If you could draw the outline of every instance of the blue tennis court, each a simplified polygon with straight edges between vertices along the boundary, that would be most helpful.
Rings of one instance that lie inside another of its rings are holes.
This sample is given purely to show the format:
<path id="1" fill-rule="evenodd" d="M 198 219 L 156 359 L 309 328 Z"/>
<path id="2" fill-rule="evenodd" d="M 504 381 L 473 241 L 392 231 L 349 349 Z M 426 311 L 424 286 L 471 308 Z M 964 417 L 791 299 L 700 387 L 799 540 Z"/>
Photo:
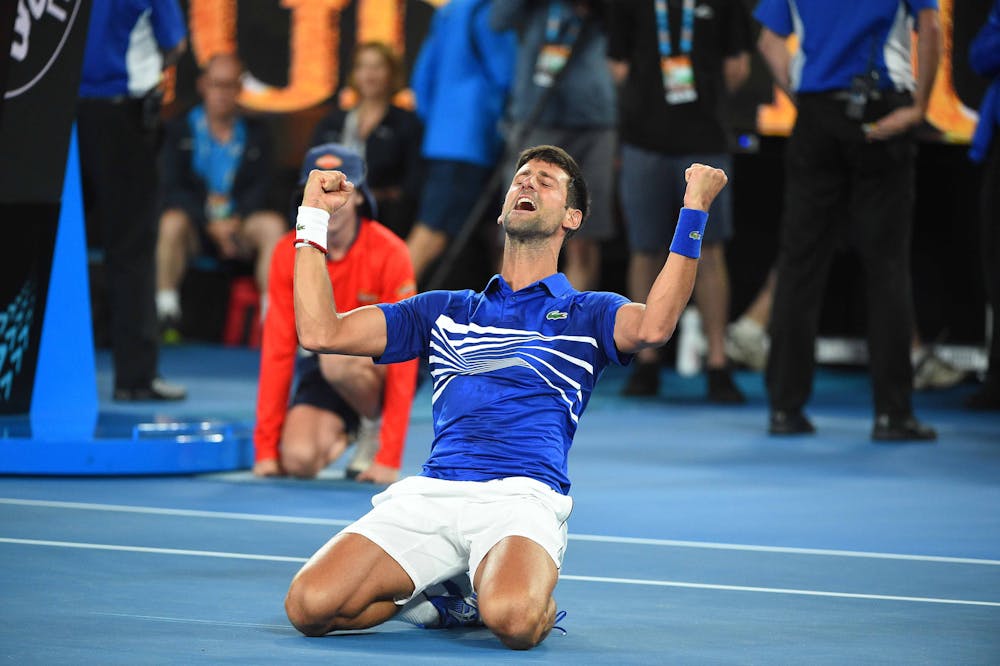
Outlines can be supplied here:
<path id="1" fill-rule="evenodd" d="M 702 383 L 665 372 L 661 398 L 627 401 L 617 396 L 626 373 L 608 372 L 583 419 L 570 459 L 575 507 L 570 523 L 570 545 L 556 596 L 567 628 L 527 654 L 507 651 L 487 630 L 431 631 L 393 621 L 370 631 L 313 639 L 302 637 L 287 623 L 281 603 L 289 581 L 302 562 L 343 525 L 365 512 L 376 488 L 347 481 L 333 468 L 314 481 L 259 480 L 244 471 L 184 476 L 78 478 L 0 477 L 0 656 L 10 663 L 342 663 L 350 658 L 372 663 L 857 663 L 1000 664 L 1000 416 L 968 413 L 959 408 L 971 385 L 916 397 L 919 416 L 940 429 L 938 444 L 876 445 L 870 442 L 869 388 L 865 374 L 826 369 L 820 374 L 812 410 L 818 436 L 775 440 L 765 435 L 766 411 L 760 375 L 743 373 L 736 378 L 751 400 L 746 406 L 721 408 L 698 404 Z M 251 350 L 189 346 L 164 350 L 164 375 L 188 384 L 192 397 L 181 405 L 153 409 L 102 403 L 102 410 L 123 419 L 202 418 L 211 413 L 252 422 L 257 358 Z M 416 473 L 430 443 L 430 401 L 426 385 L 415 403 L 403 473 Z M 108 359 L 100 355 L 98 377 L 102 396 L 108 395 Z"/>

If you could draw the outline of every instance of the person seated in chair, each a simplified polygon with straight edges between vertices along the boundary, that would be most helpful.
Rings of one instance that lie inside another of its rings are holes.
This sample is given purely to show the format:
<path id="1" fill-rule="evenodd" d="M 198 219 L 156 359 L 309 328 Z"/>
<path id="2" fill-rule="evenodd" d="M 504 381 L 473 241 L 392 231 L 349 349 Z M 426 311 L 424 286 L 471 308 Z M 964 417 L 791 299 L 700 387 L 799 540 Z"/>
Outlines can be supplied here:
<path id="1" fill-rule="evenodd" d="M 266 128 L 262 123 L 241 115 L 237 105 L 243 67 L 234 55 L 217 55 L 209 60 L 198 80 L 198 90 L 203 102 L 169 124 L 161 153 L 164 204 L 160 219 L 156 256 L 157 264 L 157 312 L 166 341 L 176 340 L 181 313 L 179 290 L 190 259 L 203 252 L 216 255 L 221 260 L 253 261 L 258 289 L 265 295 L 271 256 L 275 245 L 287 228 L 283 215 L 265 208 L 272 172 L 272 147 Z"/>

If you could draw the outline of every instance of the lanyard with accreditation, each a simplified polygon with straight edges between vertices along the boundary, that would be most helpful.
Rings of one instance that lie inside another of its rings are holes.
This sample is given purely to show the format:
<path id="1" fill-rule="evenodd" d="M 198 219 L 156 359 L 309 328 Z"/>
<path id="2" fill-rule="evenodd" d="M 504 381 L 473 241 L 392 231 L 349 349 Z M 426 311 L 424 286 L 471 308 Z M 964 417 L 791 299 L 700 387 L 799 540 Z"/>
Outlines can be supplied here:
<path id="1" fill-rule="evenodd" d="M 672 105 L 689 103 L 698 100 L 690 54 L 692 50 L 694 27 L 694 16 L 695 0 L 684 0 L 682 7 L 682 22 L 679 43 L 679 54 L 673 55 L 669 22 L 668 0 L 655 0 L 655 8 L 661 70 L 666 99 L 667 103 Z"/>
<path id="2" fill-rule="evenodd" d="M 550 3 L 548 17 L 546 24 L 546 38 L 537 58 L 533 80 L 539 87 L 548 88 L 553 85 L 559 73 L 565 68 L 582 26 L 583 21 L 563 2 L 559 0 Z"/>

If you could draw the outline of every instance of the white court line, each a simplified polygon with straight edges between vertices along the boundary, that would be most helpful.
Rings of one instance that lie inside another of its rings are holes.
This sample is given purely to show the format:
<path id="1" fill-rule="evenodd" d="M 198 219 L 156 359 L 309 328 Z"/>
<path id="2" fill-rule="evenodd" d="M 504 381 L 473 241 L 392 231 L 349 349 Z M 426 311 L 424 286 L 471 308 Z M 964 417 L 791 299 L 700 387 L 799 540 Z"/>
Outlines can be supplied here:
<path id="1" fill-rule="evenodd" d="M 779 594 L 860 599 L 965 605 L 1000 607 L 1000 602 L 921 597 L 836 592 L 813 590 L 710 584 L 652 580 L 583 576 L 569 575 L 560 575 L 559 580 L 573 580 L 587 582 L 598 582 L 622 584 L 731 591 L 757 592 Z"/>
<path id="2" fill-rule="evenodd" d="M 775 553 L 882 559 L 952 563 L 1000 566 L 1000 560 L 943 556 L 916 555 L 861 551 L 768 546 L 724 543 L 624 537 L 610 537 L 598 535 L 570 534 L 568 539 L 580 541 L 617 543 L 641 545 L 649 545 L 756 552 L 771 552 Z"/>
<path id="3" fill-rule="evenodd" d="M 352 520 L 332 519 L 245 513 L 225 512 L 179 509 L 109 504 L 38 500 L 30 500 L 11 498 L 0 498 L 0 504 L 40 507 L 133 513 L 206 518 L 284 523 L 325 525 L 330 526 L 346 526 L 353 522 Z"/>
<path id="4" fill-rule="evenodd" d="M 585 576 L 561 574 L 560 580 L 646 586 L 780 594 L 793 595 L 907 602 L 1000 607 L 1000 602 L 941 598 L 837 592 L 814 590 L 727 585 L 658 580 Z M 0 543 L 40 546 L 133 552 L 154 554 L 177 555 L 283 562 L 305 562 L 306 558 L 239 553 L 131 546 L 74 542 L 68 542 L 0 537 Z"/>
<path id="5" fill-rule="evenodd" d="M 568 538 L 575 541 L 721 550 L 844 557 L 999 566 L 1000 560 L 990 559 L 904 554 L 862 551 L 771 546 L 647 538 L 609 536 L 571 533 Z M 9 498 L 0 498 L 0 504 L 24 506 L 178 516 L 300 524 L 345 526 L 354 521 L 346 520 L 244 513 L 222 512 L 123 505 Z"/>
<path id="6" fill-rule="evenodd" d="M 195 556 L 217 558 L 283 562 L 304 563 L 307 559 L 302 557 L 263 555 L 242 553 L 152 547 L 130 546 L 76 542 L 0 537 L 0 543 L 84 549 L 175 555 Z"/>
<path id="7" fill-rule="evenodd" d="M 279 629 L 293 630 L 291 625 L 280 625 L 260 623 L 255 623 L 211 620 L 162 616 L 109 612 L 94 611 L 93 614 L 97 615 L 106 616 L 179 623 L 206 624 L 206 625 L 248 628 Z"/>

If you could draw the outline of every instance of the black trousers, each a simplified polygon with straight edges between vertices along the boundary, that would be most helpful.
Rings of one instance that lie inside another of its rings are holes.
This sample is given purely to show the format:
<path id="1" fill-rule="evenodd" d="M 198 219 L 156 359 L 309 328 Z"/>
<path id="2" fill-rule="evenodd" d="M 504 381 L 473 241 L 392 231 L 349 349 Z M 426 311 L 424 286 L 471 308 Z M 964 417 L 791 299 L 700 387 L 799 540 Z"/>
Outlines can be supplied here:
<path id="1" fill-rule="evenodd" d="M 861 127 L 863 123 L 846 118 L 845 101 L 824 95 L 801 95 L 797 121 L 787 146 L 784 220 L 779 251 L 777 281 L 770 326 L 771 346 L 766 374 L 767 389 L 772 410 L 795 410 L 803 408 L 811 394 L 815 370 L 815 344 L 823 295 L 832 259 L 841 239 L 849 238 L 860 255 L 865 275 L 869 355 L 876 413 L 902 416 L 911 414 L 912 374 L 910 355 L 913 314 L 909 257 L 914 198 L 915 144 L 908 135 L 881 142 L 866 142 Z M 891 107 L 888 100 L 869 104 L 867 122 L 887 113 Z"/>
<path id="2" fill-rule="evenodd" d="M 99 233 L 104 246 L 112 348 L 116 388 L 140 388 L 148 386 L 157 373 L 158 357 L 157 323 L 155 307 L 155 252 L 158 225 L 157 212 L 158 180 L 156 166 L 155 135 L 143 126 L 141 100 L 80 100 L 77 114 L 81 169 L 87 225 Z"/>
<path id="3" fill-rule="evenodd" d="M 992 319 L 991 342 L 989 349 L 988 377 L 992 383 L 1000 387 L 1000 136 L 995 136 L 984 167 L 981 193 L 981 246 L 983 269 L 987 297 L 992 310 Z"/>

